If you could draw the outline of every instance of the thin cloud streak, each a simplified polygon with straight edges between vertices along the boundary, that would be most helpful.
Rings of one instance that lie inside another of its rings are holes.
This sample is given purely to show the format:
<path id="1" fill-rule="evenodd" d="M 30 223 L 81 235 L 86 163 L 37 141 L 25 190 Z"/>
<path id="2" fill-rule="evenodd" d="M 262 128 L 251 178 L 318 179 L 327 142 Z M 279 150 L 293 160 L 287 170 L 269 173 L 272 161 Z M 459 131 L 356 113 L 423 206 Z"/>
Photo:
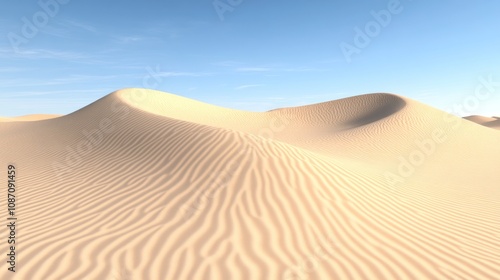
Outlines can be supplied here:
<path id="1" fill-rule="evenodd" d="M 322 71 L 326 71 L 322 69 L 303 67 L 295 67 L 283 68 L 263 67 L 240 67 L 235 69 L 236 72 L 305 72 Z"/>
<path id="2" fill-rule="evenodd" d="M 237 68 L 236 71 L 239 72 L 266 72 L 273 71 L 273 69 L 272 68 L 260 67 L 243 67 L 241 68 Z"/>
<path id="3" fill-rule="evenodd" d="M 10 58 L 33 59 L 48 59 L 67 60 L 82 59 L 89 58 L 88 56 L 82 53 L 76 52 L 71 52 L 55 50 L 41 49 L 35 49 L 25 50 L 14 52 L 10 49 L 0 49 L 0 58 Z"/>
<path id="4" fill-rule="evenodd" d="M 241 90 L 251 88 L 260 87 L 264 85 L 261 84 L 251 84 L 247 85 L 242 85 L 234 88 L 237 90 Z"/>
<path id="5" fill-rule="evenodd" d="M 67 20 L 62 20 L 61 23 L 62 24 L 69 28 L 75 27 L 89 32 L 95 33 L 97 32 L 97 28 L 89 24 L 74 20 L 70 20 L 66 19 Z"/>
<path id="6" fill-rule="evenodd" d="M 101 75 L 97 76 L 85 75 L 74 75 L 67 77 L 51 79 L 51 80 L 43 79 L 45 80 L 18 79 L 0 80 L 0 88 L 20 88 L 38 86 L 65 85 L 66 84 L 75 84 L 84 82 L 86 83 L 90 82 L 103 81 L 110 81 L 119 79 L 123 80 L 135 78 L 140 78 L 144 76 L 144 74 L 123 74 L 121 75 Z"/>
<path id="7" fill-rule="evenodd" d="M 160 77 L 198 77 L 209 76 L 213 75 L 213 73 L 195 72 L 160 72 L 156 74 L 155 75 L 155 76 Z"/>
<path id="8" fill-rule="evenodd" d="M 107 88 L 105 89 L 80 90 L 66 90 L 44 91 L 23 91 L 17 92 L 10 94 L 7 98 L 11 100 L 15 100 L 15 99 L 24 97 L 41 96 L 53 95 L 76 94 L 102 94 L 102 95 L 111 93 L 114 89 Z M 0 99 L 2 100 L 6 99 L 1 96 L 5 96 L 4 94 L 0 93 Z"/>

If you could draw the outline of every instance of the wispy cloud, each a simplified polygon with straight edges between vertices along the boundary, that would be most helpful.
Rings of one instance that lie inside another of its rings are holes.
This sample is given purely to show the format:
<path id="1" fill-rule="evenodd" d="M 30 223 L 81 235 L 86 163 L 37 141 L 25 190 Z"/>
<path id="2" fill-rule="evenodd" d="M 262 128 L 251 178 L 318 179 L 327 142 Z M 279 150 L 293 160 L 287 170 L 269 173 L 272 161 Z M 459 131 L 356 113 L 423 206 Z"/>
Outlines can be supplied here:
<path id="1" fill-rule="evenodd" d="M 272 101 L 277 100 L 285 100 L 288 98 L 282 97 L 268 97 L 264 99 L 269 100 L 274 100 Z"/>
<path id="2" fill-rule="evenodd" d="M 241 68 L 236 68 L 236 71 L 239 72 L 266 72 L 274 70 L 272 68 L 264 67 L 239 67 Z"/>
<path id="3" fill-rule="evenodd" d="M 288 72 L 309 72 L 322 71 L 326 71 L 323 69 L 314 68 L 306 67 L 297 67 L 293 68 L 285 68 L 281 71 Z"/>
<path id="4" fill-rule="evenodd" d="M 5 58 L 13 58 L 36 59 L 58 59 L 65 60 L 80 59 L 87 58 L 87 56 L 81 53 L 75 52 L 71 52 L 55 50 L 42 49 L 38 49 L 22 50 L 15 52 L 10 49 L 0 49 L 0 57 Z"/>
<path id="5" fill-rule="evenodd" d="M 74 31 L 67 28 L 63 26 L 57 25 L 58 26 L 51 25 L 47 25 L 40 29 L 40 32 L 46 35 L 47 35 L 60 38 L 69 39 L 73 37 L 71 35 Z"/>
<path id="6" fill-rule="evenodd" d="M 320 71 L 324 71 L 321 69 L 306 67 L 240 67 L 235 69 L 236 72 L 307 72 Z"/>
<path id="7" fill-rule="evenodd" d="M 237 90 L 241 90 L 251 88 L 264 86 L 261 84 L 250 84 L 248 85 L 242 85 L 235 88 Z"/>
<path id="8" fill-rule="evenodd" d="M 241 65 L 241 63 L 237 61 L 233 60 L 225 60 L 223 61 L 214 62 L 211 64 L 215 66 L 230 67 L 235 67 L 239 65 Z"/>
<path id="9" fill-rule="evenodd" d="M 104 52 L 100 53 L 87 53 L 72 51 L 65 51 L 50 49 L 30 49 L 14 51 L 13 49 L 0 48 L 0 59 L 8 59 L 37 60 L 58 60 L 68 62 L 74 62 L 82 64 L 97 65 L 101 65 L 112 64 L 113 62 Z"/>
<path id="10" fill-rule="evenodd" d="M 27 68 L 15 67 L 1 67 L 0 69 L 0 73 L 4 73 L 21 72 L 30 70 L 32 69 Z"/>
<path id="11" fill-rule="evenodd" d="M 96 81 L 107 81 L 119 79 L 134 78 L 139 78 L 145 75 L 143 74 L 135 74 L 131 73 L 133 74 L 125 74 L 103 75 L 72 75 L 68 77 L 60 78 L 54 80 L 57 81 L 65 83 L 85 82 Z"/>
<path id="12" fill-rule="evenodd" d="M 142 36 L 114 36 L 115 41 L 125 44 L 137 42 L 146 40 L 146 38 Z"/>
<path id="13" fill-rule="evenodd" d="M 97 33 L 97 28 L 86 23 L 81 22 L 74 20 L 63 19 L 65 20 L 57 20 L 48 25 L 47 25 L 40 29 L 40 32 L 51 36 L 63 38 L 68 39 L 75 37 L 74 34 L 81 31 L 93 33 Z"/>
<path id="14" fill-rule="evenodd" d="M 38 87 L 64 85 L 83 83 L 87 84 L 88 83 L 100 82 L 101 81 L 107 82 L 115 80 L 122 80 L 137 79 L 142 77 L 145 75 L 142 73 L 135 74 L 130 74 L 108 75 L 72 75 L 68 76 L 49 79 L 8 79 L 0 80 L 0 88 L 15 88 Z"/>
<path id="15" fill-rule="evenodd" d="M 79 29 L 94 33 L 97 32 L 97 28 L 87 23 L 82 22 L 74 20 L 69 20 L 65 19 L 67 20 L 62 20 L 61 23 L 67 27 L 72 28 L 70 27 L 75 27 Z"/>
<path id="16" fill-rule="evenodd" d="M 277 63 L 272 64 L 258 65 L 246 65 L 243 62 L 234 60 L 224 60 L 222 61 L 213 62 L 212 65 L 217 66 L 232 68 L 233 71 L 238 72 L 269 72 L 273 73 L 288 72 L 305 72 L 322 71 L 326 70 L 318 68 L 306 66 L 289 66 Z"/>
<path id="17" fill-rule="evenodd" d="M 196 72 L 159 72 L 153 75 L 160 77 L 194 77 L 209 76 L 213 75 L 212 73 Z"/>
<path id="18" fill-rule="evenodd" d="M 15 98 L 30 97 L 36 96 L 59 95 L 71 95 L 72 98 L 76 95 L 101 94 L 107 94 L 113 91 L 115 89 L 107 88 L 103 89 L 81 90 L 55 90 L 43 91 L 45 90 L 37 91 L 22 91 L 6 94 L 0 93 L 0 100 L 7 98 L 14 100 Z"/>

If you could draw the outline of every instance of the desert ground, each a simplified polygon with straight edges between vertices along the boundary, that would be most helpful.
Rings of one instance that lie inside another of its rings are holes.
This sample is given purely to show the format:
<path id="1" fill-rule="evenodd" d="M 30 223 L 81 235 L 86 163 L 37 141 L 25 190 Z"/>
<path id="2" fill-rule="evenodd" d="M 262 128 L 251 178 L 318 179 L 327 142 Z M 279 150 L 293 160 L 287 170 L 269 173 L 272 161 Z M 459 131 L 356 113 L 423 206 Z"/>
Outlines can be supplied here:
<path id="1" fill-rule="evenodd" d="M 0 170 L 4 177 L 1 181 L 0 219 L 7 225 L 7 167 L 12 164 L 16 169 L 16 211 L 17 218 L 16 273 L 8 271 L 8 228 L 2 225 L 0 279 L 356 279 L 500 279 L 500 119 L 477 116 L 461 118 L 403 96 L 382 93 L 361 95 L 307 106 L 282 108 L 266 112 L 249 112 L 224 108 L 163 92 L 143 89 L 125 89 L 114 92 L 75 112 L 64 116 L 42 115 L 0 119 Z"/>

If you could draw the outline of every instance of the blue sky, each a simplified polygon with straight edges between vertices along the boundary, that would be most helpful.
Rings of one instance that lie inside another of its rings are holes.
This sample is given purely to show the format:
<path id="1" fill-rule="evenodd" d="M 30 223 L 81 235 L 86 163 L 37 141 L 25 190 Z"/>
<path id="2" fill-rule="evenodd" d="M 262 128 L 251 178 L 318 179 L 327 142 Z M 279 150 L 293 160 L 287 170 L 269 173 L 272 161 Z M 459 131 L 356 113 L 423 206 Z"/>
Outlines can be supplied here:
<path id="1" fill-rule="evenodd" d="M 36 1 L 6 1 L 0 12 L 0 116 L 13 116 L 37 113 L 68 114 L 117 89 L 129 87 L 148 87 L 227 107 L 255 111 L 263 111 L 275 108 L 308 104 L 372 92 L 389 92 L 403 95 L 460 115 L 482 114 L 487 116 L 500 115 L 500 73 L 500 23 L 498 17 L 500 6 L 499 1 L 434 1 L 403 0 L 339 1 L 177 0 L 115 1 L 40 0 Z M 488 98 L 477 103 L 472 100 L 481 80 L 490 80 Z M 452 108 L 456 105 L 471 104 L 462 112 Z"/>

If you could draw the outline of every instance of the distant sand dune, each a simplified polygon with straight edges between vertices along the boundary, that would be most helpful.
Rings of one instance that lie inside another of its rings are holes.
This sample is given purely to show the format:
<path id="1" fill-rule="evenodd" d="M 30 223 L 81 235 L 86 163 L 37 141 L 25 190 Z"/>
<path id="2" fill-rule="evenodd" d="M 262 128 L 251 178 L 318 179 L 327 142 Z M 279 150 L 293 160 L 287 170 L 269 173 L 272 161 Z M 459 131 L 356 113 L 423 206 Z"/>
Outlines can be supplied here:
<path id="1" fill-rule="evenodd" d="M 491 128 L 500 129 L 500 121 L 498 118 L 497 120 L 489 122 L 485 124 L 484 125 Z"/>
<path id="2" fill-rule="evenodd" d="M 500 118 L 496 117 L 488 118 L 489 117 L 477 116 L 470 116 L 464 118 L 466 119 L 484 126 L 500 130 Z"/>
<path id="3" fill-rule="evenodd" d="M 371 94 L 306 106 L 279 109 L 262 113 L 232 110 L 153 90 L 127 89 L 115 92 L 72 114 L 40 122 L 0 122 L 0 169 L 14 162 L 18 168 L 19 226 L 19 270 L 14 278 L 3 261 L 1 266 L 0 279 L 260 279 L 500 279 L 500 195 L 498 165 L 500 154 L 500 134 L 405 97 L 389 94 Z M 399 176 L 403 181 L 392 185 L 386 177 L 389 172 Z M 397 171 L 402 159 L 411 162 L 403 169 L 409 175 Z M 438 144 L 432 139 L 437 130 L 444 140 Z M 7 252 L 7 242 L 0 242 L 0 252 Z"/>

